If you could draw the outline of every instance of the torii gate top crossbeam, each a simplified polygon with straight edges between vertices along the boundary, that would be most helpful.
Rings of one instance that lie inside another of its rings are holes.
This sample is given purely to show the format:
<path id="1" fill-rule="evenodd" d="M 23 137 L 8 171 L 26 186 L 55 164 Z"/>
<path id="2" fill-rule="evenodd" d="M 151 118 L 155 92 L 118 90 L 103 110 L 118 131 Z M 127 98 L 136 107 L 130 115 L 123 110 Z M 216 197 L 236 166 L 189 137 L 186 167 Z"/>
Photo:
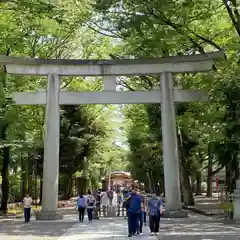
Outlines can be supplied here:
<path id="1" fill-rule="evenodd" d="M 207 71 L 211 69 L 214 60 L 221 58 L 225 55 L 223 51 L 218 52 L 212 52 L 204 54 L 193 55 L 173 56 L 151 59 L 130 59 L 108 60 L 97 60 L 55 59 L 30 59 L 18 57 L 12 57 L 0 55 L 0 63 L 7 65 L 7 73 L 30 75 L 42 75 L 55 74 L 69 76 L 99 76 L 114 75 L 118 76 L 137 75 L 153 75 L 165 72 L 181 73 L 188 72 L 196 72 Z"/>

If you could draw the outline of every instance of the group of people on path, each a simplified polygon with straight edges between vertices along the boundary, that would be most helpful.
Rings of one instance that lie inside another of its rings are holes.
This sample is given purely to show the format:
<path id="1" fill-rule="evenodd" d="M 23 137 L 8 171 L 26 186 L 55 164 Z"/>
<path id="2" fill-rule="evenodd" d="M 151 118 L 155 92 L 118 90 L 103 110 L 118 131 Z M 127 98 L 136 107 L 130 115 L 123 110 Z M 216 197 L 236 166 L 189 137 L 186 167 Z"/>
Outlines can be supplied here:
<path id="1" fill-rule="evenodd" d="M 159 235 L 160 219 L 162 212 L 162 201 L 154 193 L 148 198 L 142 195 L 138 191 L 137 186 L 133 185 L 130 191 L 125 191 L 123 195 L 118 195 L 118 203 L 120 203 L 120 198 L 123 203 L 123 207 L 126 209 L 128 222 L 128 237 L 139 235 L 143 235 L 142 234 L 143 225 L 147 226 L 147 216 L 149 219 L 149 224 L 151 235 Z M 80 194 L 77 199 L 76 207 L 79 213 L 79 222 L 83 222 L 86 209 L 89 222 L 91 223 L 93 218 L 93 213 L 95 209 L 98 211 L 98 206 L 100 209 L 100 204 L 106 208 L 110 204 L 112 204 L 113 194 L 106 192 L 98 192 L 97 196 L 93 196 L 89 190 L 87 196 Z M 26 223 L 30 221 L 32 199 L 27 193 L 23 200 L 24 210 L 24 217 Z"/>
<path id="2" fill-rule="evenodd" d="M 85 213 L 86 209 L 89 222 L 92 222 L 93 216 L 98 219 L 99 218 L 100 210 L 100 206 L 102 206 L 103 210 L 103 215 L 106 216 L 107 209 L 109 205 L 112 205 L 114 196 L 114 192 L 111 190 L 106 192 L 98 190 L 95 195 L 95 196 L 91 194 L 91 191 L 88 191 L 87 197 L 80 193 L 77 199 L 77 204 L 76 208 L 78 209 L 79 215 L 79 222 L 83 222 Z"/>
<path id="3" fill-rule="evenodd" d="M 149 224 L 151 235 L 158 235 L 159 233 L 160 218 L 162 214 L 162 201 L 153 193 L 149 199 L 139 194 L 136 186 L 134 185 L 133 184 L 131 191 L 125 198 L 125 206 L 127 211 L 128 225 L 128 237 L 130 237 L 138 235 L 142 235 L 143 222 L 144 223 L 146 227 L 146 221 L 147 215 L 149 218 Z"/>
<path id="4" fill-rule="evenodd" d="M 160 219 L 162 212 L 162 203 L 161 199 L 157 197 L 153 192 L 149 198 L 139 193 L 137 188 L 134 184 L 130 191 L 125 191 L 122 197 L 123 206 L 126 210 L 127 214 L 126 218 L 128 219 L 128 237 L 130 237 L 138 235 L 142 235 L 143 225 L 147 226 L 147 216 L 149 220 L 149 226 L 151 235 L 159 235 Z M 83 222 L 84 218 L 85 210 L 87 210 L 87 214 L 89 222 L 92 223 L 94 209 L 97 209 L 97 203 L 101 203 L 102 206 L 106 208 L 108 204 L 112 204 L 111 200 L 109 203 L 109 193 L 105 192 L 98 193 L 97 197 L 93 196 L 89 190 L 87 197 L 80 195 L 77 199 L 77 207 L 79 214 L 79 222 Z"/>
<path id="5" fill-rule="evenodd" d="M 79 222 L 83 222 L 84 220 L 85 210 L 87 210 L 87 214 L 89 222 L 91 223 L 93 218 L 93 212 L 96 206 L 96 201 L 94 197 L 91 193 L 92 192 L 88 191 L 88 195 L 85 197 L 84 195 L 80 194 L 77 199 L 77 203 L 76 208 L 78 209 L 79 215 Z"/>

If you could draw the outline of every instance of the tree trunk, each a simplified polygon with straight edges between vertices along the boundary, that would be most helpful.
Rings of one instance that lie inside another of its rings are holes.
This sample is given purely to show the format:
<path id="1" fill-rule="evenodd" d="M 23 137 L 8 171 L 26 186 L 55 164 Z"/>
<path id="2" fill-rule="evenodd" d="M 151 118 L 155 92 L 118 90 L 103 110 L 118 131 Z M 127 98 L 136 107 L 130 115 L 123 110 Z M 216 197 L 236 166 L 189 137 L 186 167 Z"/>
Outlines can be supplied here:
<path id="1" fill-rule="evenodd" d="M 179 158 L 179 163 L 180 181 L 183 201 L 185 205 L 193 206 L 195 203 L 194 197 L 191 185 L 190 180 L 189 163 L 188 165 L 187 160 L 183 142 L 181 130 L 180 129 L 178 136 L 178 140 Z"/>
<path id="2" fill-rule="evenodd" d="M 180 181 L 182 185 L 182 191 L 184 203 L 185 205 L 192 206 L 195 204 L 193 193 L 191 188 L 189 172 L 188 173 L 188 169 L 186 169 L 186 165 L 185 167 L 184 164 L 181 166 L 181 170 L 182 169 L 180 174 L 181 176 L 181 181 Z"/>
<path id="3" fill-rule="evenodd" d="M 38 179 L 37 166 L 37 162 L 35 159 L 34 170 L 34 193 L 35 205 L 37 205 L 38 197 Z"/>
<path id="4" fill-rule="evenodd" d="M 152 193 L 153 192 L 151 180 L 149 171 L 148 173 L 147 171 L 148 183 L 148 188 L 150 193 Z"/>
<path id="5" fill-rule="evenodd" d="M 43 186 L 43 179 L 41 175 L 40 182 L 40 191 L 39 202 L 40 206 L 42 202 L 42 198 Z"/>
<path id="6" fill-rule="evenodd" d="M 212 197 L 212 182 L 213 178 L 212 167 L 212 157 L 210 154 L 208 162 L 207 181 L 207 197 Z"/>
<path id="7" fill-rule="evenodd" d="M 9 193 L 9 168 L 10 152 L 10 148 L 7 146 L 6 145 L 3 149 L 2 154 L 3 161 L 2 170 L 2 196 L 1 203 L 0 212 L 7 213 L 7 208 Z M 1 130 L 1 140 L 7 140 L 7 132 L 6 134 L 7 129 L 7 125 L 5 125 Z"/>
<path id="8" fill-rule="evenodd" d="M 232 178 L 231 183 L 231 193 L 235 192 L 234 191 L 235 188 L 236 190 L 236 180 L 240 179 L 239 178 L 239 167 L 238 158 L 237 154 L 233 154 L 233 158 L 231 162 L 231 173 L 232 171 L 231 178 Z"/>
<path id="9" fill-rule="evenodd" d="M 232 184 L 232 173 L 231 166 L 231 162 L 227 163 L 229 164 L 226 164 L 225 168 L 226 176 L 226 190 L 228 193 L 232 193 L 232 187 L 233 189 Z"/>
<path id="10" fill-rule="evenodd" d="M 197 183 L 196 186 L 196 195 L 202 195 L 202 176 L 201 172 L 198 172 L 196 178 Z"/>
<path id="11" fill-rule="evenodd" d="M 196 193 L 196 186 L 195 181 L 191 175 L 190 183 L 191 185 L 192 192 Z"/>
<path id="12" fill-rule="evenodd" d="M 64 185 L 64 199 L 69 199 L 71 194 L 72 180 L 72 173 L 65 176 L 66 177 L 65 179 L 66 181 Z"/>
<path id="13" fill-rule="evenodd" d="M 22 184 L 21 195 L 22 199 L 24 198 L 27 192 L 27 169 L 26 160 L 21 153 L 21 174 Z"/>
<path id="14" fill-rule="evenodd" d="M 28 192 L 30 196 L 31 196 L 33 192 L 32 189 L 32 187 L 33 183 L 32 185 L 33 180 L 32 182 L 33 178 L 33 167 L 32 162 L 30 157 L 29 155 L 27 161 L 29 162 L 27 163 L 28 167 L 27 171 L 28 177 Z"/>
<path id="15" fill-rule="evenodd" d="M 151 186 L 152 192 L 156 193 L 155 185 L 154 180 L 152 174 L 152 172 L 150 172 L 149 177 L 150 175 Z"/>
<path id="16" fill-rule="evenodd" d="M 37 205 L 38 198 L 37 189 L 37 182 L 38 178 L 36 174 L 34 177 L 35 177 L 34 182 L 34 193 L 35 205 Z"/>
<path id="17" fill-rule="evenodd" d="M 148 194 L 150 192 L 149 187 L 149 183 L 146 177 L 144 180 L 144 184 L 145 190 Z"/>
<path id="18" fill-rule="evenodd" d="M 235 29 L 239 36 L 240 36 L 240 13 L 238 9 L 238 1 L 234 0 L 228 0 L 230 1 L 225 0 L 222 0 L 227 10 L 229 16 Z M 230 2 L 230 5 L 229 3 Z"/>
<path id="19" fill-rule="evenodd" d="M 182 175 L 180 171 L 180 184 L 181 198 L 181 202 L 184 203 L 184 198 L 183 191 L 184 193 L 183 188 L 182 179 Z"/>
<path id="20" fill-rule="evenodd" d="M 68 198 L 71 198 L 73 195 L 73 180 L 71 177 L 69 181 L 70 182 L 69 185 L 69 189 Z"/>
<path id="21" fill-rule="evenodd" d="M 213 174 L 212 170 L 213 164 L 213 157 L 211 143 L 209 143 L 208 146 L 208 160 L 207 177 L 207 197 L 212 197 L 212 186 Z"/>
<path id="22" fill-rule="evenodd" d="M 3 161 L 2 168 L 2 194 L 0 212 L 7 213 L 7 208 L 9 193 L 9 170 L 10 152 L 10 148 L 9 146 L 5 146 L 2 151 L 2 157 Z M 4 92 L 4 101 L 2 106 L 3 114 L 1 117 L 1 122 L 0 137 L 1 140 L 6 141 L 7 139 L 7 133 L 8 123 L 6 119 L 4 119 L 4 115 L 6 115 L 8 103 L 8 100 L 5 95 L 6 91 L 5 90 L 7 84 L 6 83 L 6 75 L 7 73 L 6 66 L 3 66 L 3 73 L 1 81 Z M 9 46 L 6 51 L 6 56 L 10 55 L 11 48 Z"/>

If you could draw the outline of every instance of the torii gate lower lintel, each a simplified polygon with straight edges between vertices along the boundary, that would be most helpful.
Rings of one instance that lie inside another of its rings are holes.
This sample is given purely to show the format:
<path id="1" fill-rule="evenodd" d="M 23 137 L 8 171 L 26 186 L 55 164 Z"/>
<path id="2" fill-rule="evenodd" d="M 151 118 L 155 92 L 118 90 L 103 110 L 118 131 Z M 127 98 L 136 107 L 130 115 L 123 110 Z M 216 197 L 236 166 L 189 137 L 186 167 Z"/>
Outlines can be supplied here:
<path id="1" fill-rule="evenodd" d="M 181 102 L 204 101 L 208 100 L 207 94 L 197 91 L 190 91 L 173 88 L 173 78 L 172 73 L 191 72 L 207 71 L 211 69 L 214 60 L 224 56 L 224 52 L 216 52 L 203 55 L 199 55 L 138 60 L 102 60 L 98 61 L 76 60 L 52 60 L 12 58 L 0 56 L 0 62 L 6 64 L 8 73 L 30 75 L 48 75 L 48 85 L 46 91 L 31 93 L 15 93 L 13 97 L 17 104 L 46 104 L 45 134 L 44 147 L 43 191 L 42 211 L 38 218 L 44 220 L 55 220 L 63 217 L 57 212 L 58 189 L 59 155 L 60 113 L 60 104 L 125 104 L 148 103 L 161 103 L 161 116 L 163 140 L 164 175 L 166 202 L 166 215 L 174 217 L 185 217 L 188 215 L 182 209 L 180 189 L 179 167 L 177 141 L 175 111 L 174 102 Z M 116 76 L 121 75 L 151 75 L 160 75 L 160 90 L 156 90 L 147 92 L 116 92 Z M 104 92 L 61 92 L 59 76 L 63 75 L 80 76 L 104 76 Z"/>

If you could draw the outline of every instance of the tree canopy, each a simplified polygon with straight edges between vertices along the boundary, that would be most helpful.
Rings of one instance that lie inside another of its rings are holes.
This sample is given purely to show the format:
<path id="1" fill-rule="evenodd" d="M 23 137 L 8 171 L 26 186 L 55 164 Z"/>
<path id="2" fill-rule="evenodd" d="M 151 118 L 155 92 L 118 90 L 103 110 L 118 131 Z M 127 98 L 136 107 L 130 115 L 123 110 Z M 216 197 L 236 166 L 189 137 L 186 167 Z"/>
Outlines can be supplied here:
<path id="1" fill-rule="evenodd" d="M 211 196 L 213 175 L 225 170 L 225 183 L 229 192 L 233 192 L 235 181 L 239 176 L 239 131 L 240 69 L 239 65 L 240 33 L 240 10 L 236 0 L 215 0 L 211 1 L 201 0 L 172 0 L 168 1 L 146 0 L 102 0 L 93 1 L 85 0 L 77 1 L 67 0 L 55 1 L 41 0 L 31 1 L 27 0 L 0 2 L 0 53 L 9 56 L 21 56 L 33 58 L 59 58 L 101 59 L 147 58 L 205 53 L 225 49 L 225 58 L 215 64 L 209 73 L 179 74 L 174 75 L 174 86 L 186 89 L 195 89 L 207 91 L 211 101 L 207 103 L 176 103 L 178 146 L 179 150 L 181 187 L 183 200 L 185 204 L 194 204 L 193 193 L 201 193 L 201 182 L 207 181 L 208 189 L 207 194 Z M 164 178 L 163 165 L 160 104 L 136 105 L 99 105 L 61 106 L 60 169 L 59 189 L 67 199 L 73 195 L 72 178 L 83 177 L 87 179 L 89 187 L 97 188 L 109 169 L 116 170 L 124 169 L 129 170 L 134 178 L 145 185 L 147 191 L 155 191 L 158 185 L 164 193 Z M 45 106 L 16 106 L 12 100 L 12 93 L 16 91 L 35 91 L 46 88 L 46 78 L 37 76 L 14 76 L 7 74 L 5 66 L 1 66 L 0 79 L 0 137 L 1 203 L 1 211 L 6 212 L 9 195 L 14 196 L 16 201 L 22 198 L 27 190 L 41 197 Z M 117 77 L 117 90 L 122 91 L 149 90 L 159 88 L 160 82 L 158 76 Z M 61 77 L 61 88 L 76 91 L 101 91 L 103 87 L 103 79 L 99 77 Z M 193 184 L 197 185 L 193 191 Z"/>

